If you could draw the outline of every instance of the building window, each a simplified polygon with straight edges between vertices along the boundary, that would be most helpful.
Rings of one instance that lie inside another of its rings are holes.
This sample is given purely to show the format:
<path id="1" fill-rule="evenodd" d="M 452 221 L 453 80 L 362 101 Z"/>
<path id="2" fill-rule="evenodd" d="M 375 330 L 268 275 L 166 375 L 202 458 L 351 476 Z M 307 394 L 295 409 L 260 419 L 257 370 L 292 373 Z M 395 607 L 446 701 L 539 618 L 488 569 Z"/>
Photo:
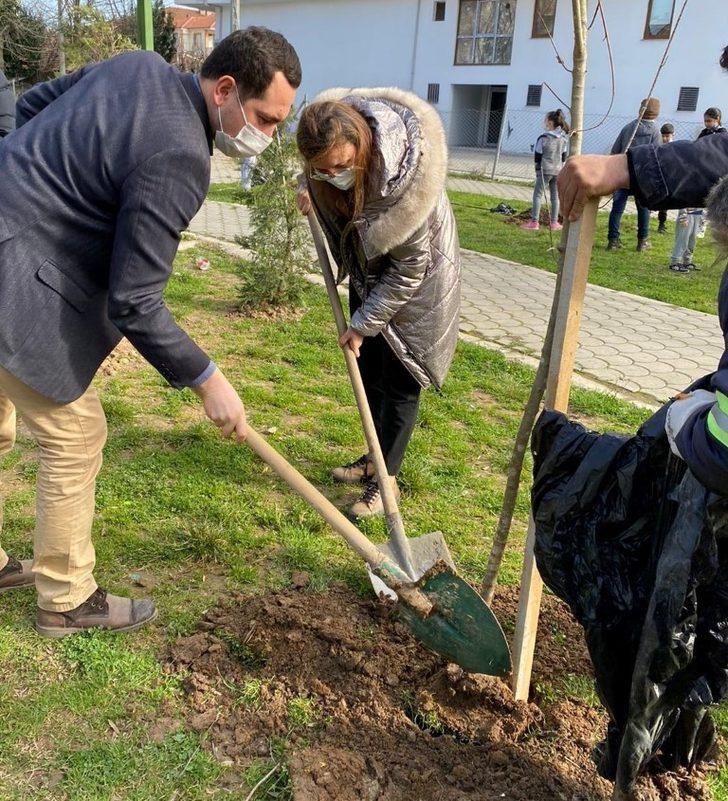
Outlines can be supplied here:
<path id="1" fill-rule="evenodd" d="M 557 0 L 535 0 L 532 34 L 532 38 L 540 38 L 553 36 L 555 23 Z"/>
<path id="2" fill-rule="evenodd" d="M 193 46 L 195 50 L 202 50 L 202 33 L 194 33 L 193 38 Z"/>
<path id="3" fill-rule="evenodd" d="M 516 0 L 461 0 L 458 27 L 455 65 L 510 64 L 512 47 L 516 6 Z"/>
<path id="4" fill-rule="evenodd" d="M 433 18 L 435 22 L 440 22 L 445 20 L 446 6 L 446 2 L 434 2 L 434 11 Z"/>
<path id="5" fill-rule="evenodd" d="M 526 106 L 540 107 L 542 95 L 542 84 L 536 85 L 529 85 L 527 95 Z"/>
<path id="6" fill-rule="evenodd" d="M 428 85 L 427 98 L 428 102 L 434 105 L 439 102 L 440 83 L 432 83 Z"/>
<path id="7" fill-rule="evenodd" d="M 681 87 L 679 95 L 677 110 L 680 111 L 688 111 L 693 112 L 697 110 L 697 106 L 699 95 L 699 87 Z"/>
<path id="8" fill-rule="evenodd" d="M 666 39 L 670 37 L 674 10 L 674 0 L 649 0 L 647 17 L 644 36 L 645 39 Z"/>

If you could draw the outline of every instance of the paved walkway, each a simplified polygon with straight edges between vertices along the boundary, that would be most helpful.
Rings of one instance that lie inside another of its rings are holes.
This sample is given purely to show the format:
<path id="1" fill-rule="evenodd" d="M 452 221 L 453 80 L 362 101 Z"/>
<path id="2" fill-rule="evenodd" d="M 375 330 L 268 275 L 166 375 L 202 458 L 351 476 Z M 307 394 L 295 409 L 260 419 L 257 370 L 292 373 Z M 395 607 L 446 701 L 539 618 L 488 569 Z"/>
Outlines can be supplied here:
<path id="1" fill-rule="evenodd" d="M 583 383 L 651 404 L 659 403 L 687 386 L 692 380 L 716 369 L 722 352 L 722 337 L 717 317 L 589 284 L 575 368 Z M 461 332 L 467 338 L 497 349 L 512 357 L 531 363 L 539 356 L 551 304 L 555 278 L 553 274 L 488 255 L 463 250 L 463 300 Z M 208 201 L 189 226 L 191 232 L 230 242 L 247 231 L 250 216 L 246 207 Z"/>
<path id="2" fill-rule="evenodd" d="M 662 402 L 697 378 L 716 369 L 723 350 L 718 317 L 590 284 L 587 291 L 576 361 L 577 373 L 609 390 L 625 392 L 647 402 Z M 503 351 L 532 357 L 540 355 L 554 289 L 555 276 L 542 270 L 471 251 L 463 251 L 463 303 L 461 331 L 489 345 L 495 345 Z"/>

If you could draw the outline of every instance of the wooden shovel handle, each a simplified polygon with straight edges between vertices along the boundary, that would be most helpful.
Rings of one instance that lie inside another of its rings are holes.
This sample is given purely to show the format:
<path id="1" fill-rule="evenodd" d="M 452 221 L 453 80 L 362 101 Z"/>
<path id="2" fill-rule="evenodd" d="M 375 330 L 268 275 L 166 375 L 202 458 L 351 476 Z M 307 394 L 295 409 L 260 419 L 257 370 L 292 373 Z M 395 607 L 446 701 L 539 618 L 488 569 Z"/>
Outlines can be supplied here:
<path id="1" fill-rule="evenodd" d="M 410 546 L 406 536 L 403 523 L 392 484 L 389 480 L 385 461 L 372 416 L 356 357 L 349 347 L 343 349 L 345 359 L 369 451 L 373 462 L 386 516 L 387 526 L 390 536 L 397 551 L 401 566 L 412 578 L 415 574 Z M 320 227 L 313 211 L 308 211 L 308 220 L 339 336 L 343 335 L 348 328 Z"/>

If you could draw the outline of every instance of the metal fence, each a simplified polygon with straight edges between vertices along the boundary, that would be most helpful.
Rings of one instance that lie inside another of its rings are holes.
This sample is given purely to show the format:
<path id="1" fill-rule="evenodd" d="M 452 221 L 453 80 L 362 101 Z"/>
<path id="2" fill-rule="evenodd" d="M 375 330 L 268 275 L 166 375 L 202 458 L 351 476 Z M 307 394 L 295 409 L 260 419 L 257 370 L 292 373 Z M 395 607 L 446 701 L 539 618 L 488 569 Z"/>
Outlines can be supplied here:
<path id="1" fill-rule="evenodd" d="M 504 179 L 522 181 L 534 181 L 533 149 L 537 138 L 544 129 L 544 111 L 519 110 L 514 112 L 507 109 L 503 112 L 485 113 L 479 110 L 466 110 L 441 114 L 447 131 L 450 150 L 450 171 L 479 178 Z M 632 121 L 634 117 L 609 116 L 605 121 L 600 115 L 586 115 L 584 125 L 583 153 L 608 153 L 623 127 Z M 665 117 L 658 119 L 658 126 L 670 120 L 675 127 L 675 139 L 695 139 L 702 128 L 702 121 L 672 121 Z"/>

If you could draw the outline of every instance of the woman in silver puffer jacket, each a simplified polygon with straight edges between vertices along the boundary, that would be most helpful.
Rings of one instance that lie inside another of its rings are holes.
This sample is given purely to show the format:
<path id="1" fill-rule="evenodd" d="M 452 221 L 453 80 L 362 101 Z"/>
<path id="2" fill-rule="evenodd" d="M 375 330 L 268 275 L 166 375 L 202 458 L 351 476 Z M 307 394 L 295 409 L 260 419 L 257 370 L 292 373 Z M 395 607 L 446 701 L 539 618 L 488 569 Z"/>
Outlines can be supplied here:
<path id="1" fill-rule="evenodd" d="M 447 151 L 444 131 L 437 112 L 417 96 L 397 89 L 327 90 L 303 111 L 297 133 L 298 146 L 305 160 L 305 173 L 299 192 L 299 207 L 304 214 L 313 207 L 339 269 L 339 281 L 349 275 L 351 324 L 339 345 L 353 349 L 357 356 L 389 473 L 395 482 L 416 421 L 421 389 L 432 385 L 439 390 L 449 369 L 457 343 L 460 301 L 460 254 L 456 225 L 445 190 Z M 366 455 L 332 472 L 336 481 L 367 484 L 365 491 L 350 512 L 359 518 L 383 513 L 382 504 L 369 459 Z"/>

